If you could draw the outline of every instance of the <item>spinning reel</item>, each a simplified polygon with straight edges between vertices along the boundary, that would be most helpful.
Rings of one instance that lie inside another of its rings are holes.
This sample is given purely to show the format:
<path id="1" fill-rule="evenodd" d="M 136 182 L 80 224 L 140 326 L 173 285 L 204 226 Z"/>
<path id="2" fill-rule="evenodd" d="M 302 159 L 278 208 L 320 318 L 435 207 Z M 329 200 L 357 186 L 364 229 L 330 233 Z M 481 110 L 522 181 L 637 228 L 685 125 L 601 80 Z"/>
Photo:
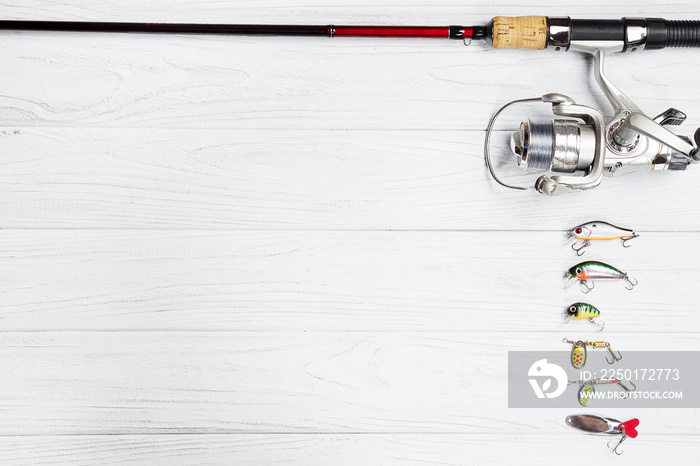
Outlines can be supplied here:
<path id="1" fill-rule="evenodd" d="M 525 190 L 529 188 L 509 185 L 500 180 L 494 172 L 489 151 L 490 139 L 494 124 L 501 112 L 511 105 L 538 101 L 550 104 L 554 116 L 566 117 L 547 122 L 525 121 L 511 137 L 511 150 L 519 166 L 524 169 L 548 170 L 566 175 L 540 176 L 533 187 L 542 194 L 557 195 L 576 190 L 587 190 L 600 185 L 603 175 L 611 176 L 623 168 L 639 168 L 647 170 L 684 170 L 692 163 L 700 163 L 700 127 L 694 134 L 695 143 L 670 131 L 668 127 L 680 125 L 687 116 L 677 109 L 671 108 L 653 119 L 646 115 L 603 74 L 605 53 L 631 50 L 644 47 L 643 37 L 633 46 L 627 39 L 623 42 L 591 41 L 567 41 L 556 46 L 593 55 L 595 79 L 614 109 L 614 115 L 606 118 L 599 110 L 578 104 L 570 97 L 560 94 L 547 94 L 538 98 L 516 100 L 505 105 L 493 116 L 488 127 L 485 145 L 485 159 L 491 175 L 499 184 L 512 189 Z M 550 44 L 554 41 L 550 35 Z"/>

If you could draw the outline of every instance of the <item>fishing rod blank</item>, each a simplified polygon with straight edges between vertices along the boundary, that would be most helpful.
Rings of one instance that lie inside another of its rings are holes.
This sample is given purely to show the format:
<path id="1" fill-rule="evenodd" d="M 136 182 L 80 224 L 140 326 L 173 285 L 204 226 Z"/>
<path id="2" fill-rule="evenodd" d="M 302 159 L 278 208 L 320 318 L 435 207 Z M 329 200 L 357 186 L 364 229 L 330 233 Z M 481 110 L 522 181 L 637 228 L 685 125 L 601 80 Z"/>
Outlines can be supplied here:
<path id="1" fill-rule="evenodd" d="M 433 38 L 466 40 L 485 40 L 495 48 L 541 49 L 552 48 L 568 50 L 572 43 L 591 42 L 622 42 L 626 51 L 675 47 L 700 47 L 700 21 L 676 21 L 654 18 L 623 18 L 618 20 L 596 19 L 572 19 L 565 17 L 530 16 L 524 17 L 507 17 L 497 16 L 487 26 L 363 26 L 341 25 L 285 25 L 142 23 L 122 22 L 81 22 L 0 20 L 0 30 L 21 30 L 67 32 L 200 34 L 286 36 L 360 37 L 415 38 Z"/>
<path id="2" fill-rule="evenodd" d="M 484 27 L 446 26 L 358 26 L 324 25 L 265 25 L 243 24 L 203 24 L 100 22 L 23 21 L 0 21 L 0 30 L 23 30 L 65 32 L 145 33 L 178 34 L 243 35 L 288 36 L 356 37 L 430 38 L 461 39 L 485 38 L 488 28 Z"/>

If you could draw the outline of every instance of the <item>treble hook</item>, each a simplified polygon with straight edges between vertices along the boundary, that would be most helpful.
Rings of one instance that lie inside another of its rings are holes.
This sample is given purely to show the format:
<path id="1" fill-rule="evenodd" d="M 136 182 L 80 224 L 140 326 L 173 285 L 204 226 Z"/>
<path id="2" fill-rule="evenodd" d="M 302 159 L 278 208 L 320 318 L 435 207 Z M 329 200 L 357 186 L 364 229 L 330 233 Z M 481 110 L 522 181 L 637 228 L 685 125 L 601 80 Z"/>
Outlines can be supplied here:
<path id="1" fill-rule="evenodd" d="M 605 326 L 605 322 L 601 320 L 597 321 L 592 317 L 585 319 L 598 328 L 597 332 L 602 332 Z M 574 317 L 570 316 L 567 316 L 564 321 L 564 323 L 568 323 Z"/>
<path id="2" fill-rule="evenodd" d="M 627 437 L 624 432 L 624 425 L 622 428 L 622 435 L 620 440 L 614 448 L 612 448 L 612 452 L 619 456 L 624 452 L 618 452 L 617 450 L 622 443 L 623 441 L 627 439 Z M 610 440 L 607 445 L 609 449 L 610 447 L 610 443 L 614 440 Z"/>
<path id="3" fill-rule="evenodd" d="M 572 250 L 574 250 L 578 256 L 581 256 L 586 252 L 582 250 L 591 245 L 590 241 L 589 240 L 585 240 L 580 248 L 576 248 L 576 243 L 575 243 L 571 245 Z"/>
<path id="4" fill-rule="evenodd" d="M 585 294 L 586 294 L 590 293 L 595 287 L 595 283 L 593 282 L 591 282 L 590 287 L 587 280 L 580 280 L 581 285 L 583 286 L 586 291 L 581 291 Z"/>
<path id="5" fill-rule="evenodd" d="M 629 287 L 625 286 L 625 287 L 627 290 L 631 290 L 636 286 L 638 285 L 638 281 L 635 279 L 631 277 L 629 277 L 626 273 L 624 276 L 625 281 L 631 286 Z M 632 281 L 633 279 L 634 281 L 634 282 Z"/>
<path id="6" fill-rule="evenodd" d="M 621 360 L 622 358 L 621 354 L 618 350 L 616 356 L 615 353 L 612 349 L 610 343 L 606 342 L 605 345 L 606 349 L 610 352 L 611 355 L 613 360 L 611 362 L 606 356 L 606 362 L 609 364 L 613 364 L 613 363 Z"/>
<path id="7" fill-rule="evenodd" d="M 630 380 L 629 380 L 626 382 L 630 384 L 634 387 L 631 389 L 629 388 L 625 385 L 618 379 L 616 379 L 616 383 L 627 393 L 638 390 L 637 389 L 636 384 L 635 384 Z"/>
<path id="8" fill-rule="evenodd" d="M 633 233 L 631 237 L 627 237 L 621 238 L 621 240 L 623 247 L 628 248 L 632 246 L 628 245 L 627 246 L 627 242 L 636 238 L 639 236 L 637 233 Z"/>
<path id="9" fill-rule="evenodd" d="M 601 332 L 604 328 L 605 326 L 605 322 L 601 320 L 597 322 L 593 320 L 595 319 L 591 317 L 587 319 L 589 322 L 599 328 L 597 331 L 597 332 Z"/>

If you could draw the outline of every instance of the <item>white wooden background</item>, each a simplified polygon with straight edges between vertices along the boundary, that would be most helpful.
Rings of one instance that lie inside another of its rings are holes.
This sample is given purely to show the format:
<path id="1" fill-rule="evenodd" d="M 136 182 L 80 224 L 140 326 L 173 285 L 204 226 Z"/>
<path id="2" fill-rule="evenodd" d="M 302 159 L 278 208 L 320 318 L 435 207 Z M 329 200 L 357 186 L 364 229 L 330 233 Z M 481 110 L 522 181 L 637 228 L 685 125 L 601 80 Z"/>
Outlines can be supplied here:
<path id="1" fill-rule="evenodd" d="M 589 298 L 604 312 L 605 337 L 622 350 L 700 350 L 698 300 L 700 167 L 681 173 L 639 173 L 608 179 L 594 191 L 555 198 L 501 189 L 488 179 L 482 159 L 483 132 L 492 113 L 506 101 L 556 91 L 608 109 L 591 76 L 590 59 L 574 53 L 495 51 L 477 43 L 467 48 L 457 41 L 59 34 L 31 32 L 1 32 L 0 63 L 0 462 L 4 464 L 414 464 L 686 463 L 700 454 L 698 410 L 619 410 L 600 414 L 641 418 L 640 437 L 626 442 L 622 458 L 609 454 L 603 438 L 583 435 L 564 426 L 564 417 L 575 410 L 507 409 L 507 351 L 520 349 L 561 350 L 563 336 L 593 336 L 585 323 L 561 324 L 562 308 L 583 295 L 562 288 L 561 274 L 578 259 L 563 243 L 563 230 L 586 220 L 604 219 L 634 228 L 642 235 L 628 251 L 616 244 L 600 245 L 586 254 L 630 271 L 641 283 L 633 292 L 602 283 Z M 700 6 L 694 1 L 583 2 L 307 0 L 207 1 L 175 0 L 0 1 L 1 19 L 326 24 L 485 24 L 492 16 L 532 14 L 614 18 L 631 15 L 700 20 Z M 700 124 L 699 51 L 678 49 L 610 57 L 609 77 L 652 116 L 673 104 L 688 113 L 686 135 Z M 524 109 L 498 127 L 506 131 L 531 112 Z"/>

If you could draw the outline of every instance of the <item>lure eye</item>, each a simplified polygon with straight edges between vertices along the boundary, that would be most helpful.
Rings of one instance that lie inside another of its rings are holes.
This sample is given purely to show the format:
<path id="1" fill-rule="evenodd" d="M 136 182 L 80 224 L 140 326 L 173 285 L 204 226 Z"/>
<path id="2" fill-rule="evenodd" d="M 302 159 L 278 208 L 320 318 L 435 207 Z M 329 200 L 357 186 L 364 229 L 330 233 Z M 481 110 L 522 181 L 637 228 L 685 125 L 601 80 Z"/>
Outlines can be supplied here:
<path id="1" fill-rule="evenodd" d="M 568 310 L 568 313 L 571 315 L 575 315 L 576 313 L 576 308 L 575 306 L 571 306 Z"/>
<path id="2" fill-rule="evenodd" d="M 575 271 L 577 276 L 579 276 L 583 273 L 583 269 L 581 268 L 577 268 Z"/>
<path id="3" fill-rule="evenodd" d="M 581 234 L 583 230 L 581 229 L 583 228 L 576 228 L 575 231 L 576 234 Z"/>

